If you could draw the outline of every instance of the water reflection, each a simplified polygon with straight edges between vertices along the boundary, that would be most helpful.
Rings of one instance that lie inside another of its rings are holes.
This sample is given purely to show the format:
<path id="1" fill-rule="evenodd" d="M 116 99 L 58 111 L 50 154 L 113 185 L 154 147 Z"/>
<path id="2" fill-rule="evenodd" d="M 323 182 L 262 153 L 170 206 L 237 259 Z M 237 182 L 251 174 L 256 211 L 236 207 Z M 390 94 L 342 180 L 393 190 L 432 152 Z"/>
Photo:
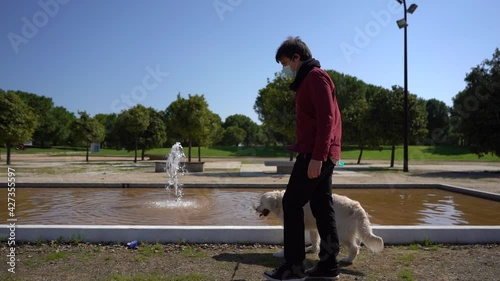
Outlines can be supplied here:
<path id="1" fill-rule="evenodd" d="M 184 188 L 184 197 L 180 200 L 169 190 L 157 188 L 19 188 L 16 191 L 16 212 L 19 224 L 92 224 L 115 225 L 119 224 L 134 225 L 278 225 L 279 221 L 275 218 L 269 217 L 265 219 L 259 218 L 254 209 L 263 193 L 272 189 L 216 188 L 210 189 Z M 335 189 L 334 192 L 347 196 L 360 202 L 369 214 L 372 224 L 379 225 L 500 225 L 500 220 L 497 216 L 500 210 L 500 203 L 436 189 Z M 7 208 L 1 208 L 0 217 L 7 218 Z M 7 202 L 6 192 L 0 192 L 0 200 Z"/>
<path id="2" fill-rule="evenodd" d="M 370 216 L 371 223 L 381 225 L 500 225 L 500 220 L 497 215 L 500 211 L 500 202 L 492 201 L 437 189 L 339 189 L 335 191 L 339 194 L 346 195 L 353 199 L 359 201 Z"/>
<path id="3" fill-rule="evenodd" d="M 453 196 L 446 196 L 442 199 L 436 201 L 428 200 L 435 198 L 435 194 L 428 194 L 429 199 L 424 200 L 423 205 L 425 208 L 419 211 L 420 216 L 421 214 L 421 219 L 424 223 L 440 225 L 453 225 L 468 224 L 466 220 L 462 219 L 464 213 L 459 209 L 459 205 L 454 202 Z"/>

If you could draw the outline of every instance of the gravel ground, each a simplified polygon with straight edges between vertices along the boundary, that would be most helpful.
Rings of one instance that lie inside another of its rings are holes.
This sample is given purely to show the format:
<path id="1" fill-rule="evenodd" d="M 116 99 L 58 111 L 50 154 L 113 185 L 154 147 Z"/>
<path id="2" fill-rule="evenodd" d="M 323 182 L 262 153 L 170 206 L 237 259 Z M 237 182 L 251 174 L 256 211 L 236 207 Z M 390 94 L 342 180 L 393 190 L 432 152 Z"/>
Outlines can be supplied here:
<path id="1" fill-rule="evenodd" d="M 280 249 L 277 245 L 193 244 L 141 244 L 138 249 L 132 250 L 122 245 L 64 244 L 54 242 L 34 245 L 23 244 L 17 247 L 16 273 L 7 272 L 6 263 L 1 263 L 0 280 L 27 280 L 31 281 L 46 280 L 76 280 L 230 280 L 263 280 L 262 273 L 279 265 L 283 260 L 271 255 Z M 500 275 L 500 245 L 413 245 L 404 246 L 387 246 L 380 254 L 373 254 L 363 247 L 353 265 L 341 267 L 341 280 L 497 280 Z M 318 260 L 314 254 L 308 254 L 306 263 L 311 267 Z M 1 257 L 7 256 L 8 250 L 4 243 L 0 247 Z"/>

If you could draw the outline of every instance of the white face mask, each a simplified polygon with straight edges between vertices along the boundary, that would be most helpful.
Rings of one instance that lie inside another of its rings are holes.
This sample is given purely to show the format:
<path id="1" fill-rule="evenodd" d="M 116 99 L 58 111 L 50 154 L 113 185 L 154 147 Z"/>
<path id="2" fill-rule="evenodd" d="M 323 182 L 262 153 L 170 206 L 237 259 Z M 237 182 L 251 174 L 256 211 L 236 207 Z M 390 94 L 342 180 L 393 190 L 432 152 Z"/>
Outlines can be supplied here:
<path id="1" fill-rule="evenodd" d="M 287 78 L 295 78 L 296 73 L 293 71 L 292 70 L 290 66 L 284 66 L 282 70 L 282 75 L 286 77 Z"/>

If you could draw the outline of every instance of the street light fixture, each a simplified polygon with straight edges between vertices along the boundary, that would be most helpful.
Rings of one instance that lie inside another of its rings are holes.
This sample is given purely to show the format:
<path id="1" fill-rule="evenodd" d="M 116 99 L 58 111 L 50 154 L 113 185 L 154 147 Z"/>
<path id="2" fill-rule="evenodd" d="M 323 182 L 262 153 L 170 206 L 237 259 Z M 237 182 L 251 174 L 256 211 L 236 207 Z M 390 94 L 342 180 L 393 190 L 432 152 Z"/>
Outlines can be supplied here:
<path id="1" fill-rule="evenodd" d="M 403 172 L 409 172 L 408 165 L 408 140 L 409 136 L 408 97 L 408 82 L 407 59 L 407 29 L 408 25 L 407 20 L 407 13 L 413 14 L 413 12 L 419 7 L 415 4 L 411 4 L 407 10 L 406 0 L 395 0 L 404 6 L 404 18 L 397 21 L 397 24 L 400 29 L 404 27 L 404 155 Z"/>
<path id="2" fill-rule="evenodd" d="M 409 25 L 407 24 L 405 19 L 401 19 L 397 21 L 397 24 L 400 29 L 405 27 Z"/>
<path id="3" fill-rule="evenodd" d="M 414 4 L 411 4 L 407 11 L 408 13 L 413 14 L 413 12 L 417 9 L 418 5 Z"/>

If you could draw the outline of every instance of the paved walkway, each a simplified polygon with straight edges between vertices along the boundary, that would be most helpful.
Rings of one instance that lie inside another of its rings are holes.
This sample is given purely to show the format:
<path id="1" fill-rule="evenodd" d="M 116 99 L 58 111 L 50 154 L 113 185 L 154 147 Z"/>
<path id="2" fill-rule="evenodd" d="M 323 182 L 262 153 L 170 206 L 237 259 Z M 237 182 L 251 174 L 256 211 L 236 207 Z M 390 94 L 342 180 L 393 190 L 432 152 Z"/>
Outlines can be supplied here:
<path id="1" fill-rule="evenodd" d="M 49 155 L 29 154 L 27 155 L 14 155 L 11 167 L 16 169 L 16 182 L 21 183 L 167 183 L 168 178 L 166 173 L 154 173 L 154 161 L 139 161 L 135 164 L 130 158 L 116 157 L 91 157 L 89 163 L 84 162 L 84 158 L 80 156 L 53 157 Z M 370 183 L 375 184 L 436 183 L 453 185 L 496 193 L 500 193 L 500 162 L 444 162 L 434 161 L 409 163 L 410 173 L 404 173 L 400 164 L 393 168 L 389 168 L 387 161 L 370 161 L 358 166 L 354 161 L 345 160 L 346 165 L 335 169 L 333 178 L 334 184 L 363 184 Z M 190 173 L 180 176 L 180 182 L 187 184 L 195 183 L 214 184 L 263 184 L 284 186 L 288 182 L 289 174 L 276 174 L 276 167 L 263 165 L 265 161 L 277 159 L 249 158 L 205 158 L 205 171 L 201 173 Z M 0 170 L 6 169 L 5 161 L 0 164 Z M 6 184 L 6 177 L 1 176 L 0 183 Z"/>

